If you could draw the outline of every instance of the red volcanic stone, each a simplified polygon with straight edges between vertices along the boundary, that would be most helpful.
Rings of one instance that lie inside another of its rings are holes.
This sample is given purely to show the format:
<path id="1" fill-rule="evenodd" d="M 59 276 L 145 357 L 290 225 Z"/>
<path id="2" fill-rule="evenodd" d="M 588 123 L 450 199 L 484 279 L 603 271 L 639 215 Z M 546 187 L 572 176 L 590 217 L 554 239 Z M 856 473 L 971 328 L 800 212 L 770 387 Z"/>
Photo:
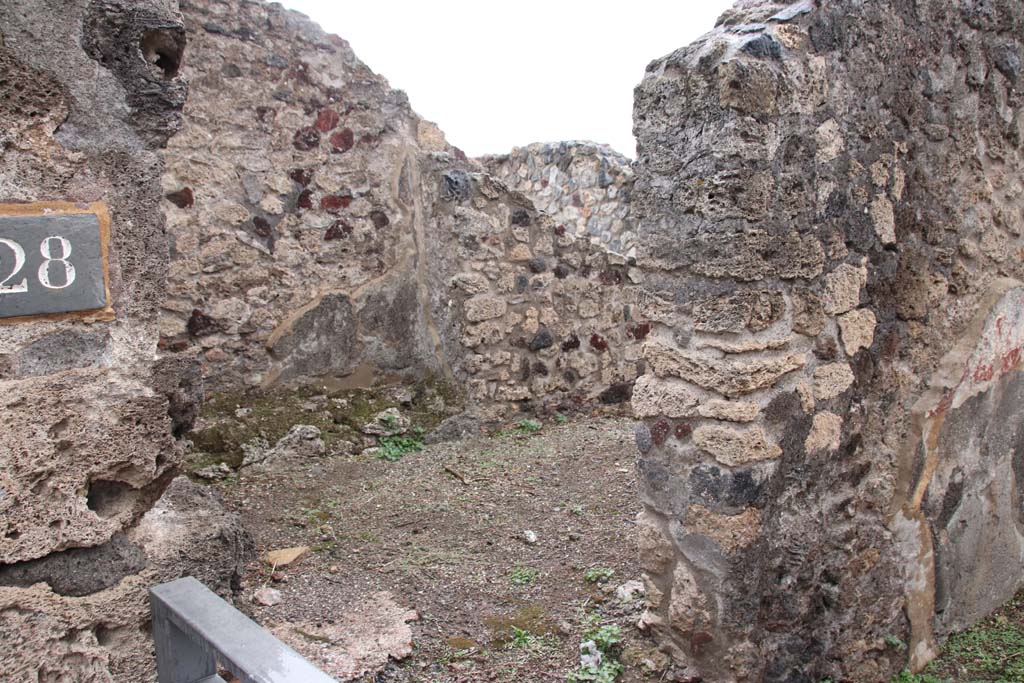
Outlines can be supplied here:
<path id="1" fill-rule="evenodd" d="M 577 349 L 580 347 L 580 341 L 576 333 L 572 333 L 562 342 L 561 347 L 562 351 L 565 352 Z"/>
<path id="2" fill-rule="evenodd" d="M 562 224 L 555 226 L 554 230 L 555 234 L 559 236 L 564 236 L 566 232 L 566 227 Z"/>
<path id="3" fill-rule="evenodd" d="M 381 229 L 389 225 L 390 221 L 387 215 L 381 211 L 374 211 L 370 213 L 370 218 L 376 229 Z"/>
<path id="4" fill-rule="evenodd" d="M 336 213 L 342 209 L 347 208 L 351 203 L 352 197 L 348 195 L 327 195 L 320 200 L 320 208 L 332 213 Z"/>
<path id="5" fill-rule="evenodd" d="M 692 434 L 693 429 L 691 425 L 687 423 L 680 423 L 676 425 L 675 430 L 674 430 L 676 438 L 682 440 L 688 437 Z"/>
<path id="6" fill-rule="evenodd" d="M 333 223 L 324 234 L 324 240 L 328 241 L 346 238 L 352 234 L 354 228 L 349 224 L 341 219 Z"/>
<path id="7" fill-rule="evenodd" d="M 309 151 L 317 147 L 320 142 L 320 133 L 316 128 L 308 127 L 297 130 L 293 139 L 293 146 L 300 151 Z"/>
<path id="8" fill-rule="evenodd" d="M 605 285 L 618 285 L 622 283 L 623 279 L 620 271 L 610 269 L 601 272 L 599 276 L 600 282 Z"/>
<path id="9" fill-rule="evenodd" d="M 299 209 L 310 209 L 313 207 L 312 200 L 312 191 L 307 189 L 301 192 L 298 196 L 296 204 Z"/>
<path id="10" fill-rule="evenodd" d="M 292 180 L 303 187 L 307 187 L 313 178 L 313 169 L 294 169 L 290 171 L 289 176 Z"/>
<path id="11" fill-rule="evenodd" d="M 194 195 L 192 189 L 188 187 L 185 187 L 180 190 L 175 192 L 169 193 L 165 195 L 168 200 L 176 206 L 183 209 L 194 207 Z"/>
<path id="12" fill-rule="evenodd" d="M 650 430 L 653 443 L 659 446 L 663 445 L 666 441 L 671 431 L 671 425 L 664 419 L 660 419 L 652 426 Z"/>
<path id="13" fill-rule="evenodd" d="M 637 341 L 642 341 L 647 337 L 651 330 L 651 323 L 640 323 L 638 324 L 628 326 L 626 331 L 628 336 Z"/>
<path id="14" fill-rule="evenodd" d="M 464 151 L 456 147 L 454 149 L 454 153 L 457 160 L 464 162 L 468 161 L 468 158 Z"/>
<path id="15" fill-rule="evenodd" d="M 351 149 L 355 143 L 354 132 L 349 128 L 345 128 L 331 135 L 329 141 L 335 152 L 342 153 Z"/>
<path id="16" fill-rule="evenodd" d="M 608 347 L 608 342 L 600 335 L 594 332 L 589 339 L 589 343 L 592 348 L 599 352 L 604 352 Z"/>
<path id="17" fill-rule="evenodd" d="M 328 108 L 324 108 L 319 113 L 316 121 L 314 125 L 321 133 L 326 133 L 334 129 L 338 124 L 340 120 L 340 115 L 332 109 Z"/>

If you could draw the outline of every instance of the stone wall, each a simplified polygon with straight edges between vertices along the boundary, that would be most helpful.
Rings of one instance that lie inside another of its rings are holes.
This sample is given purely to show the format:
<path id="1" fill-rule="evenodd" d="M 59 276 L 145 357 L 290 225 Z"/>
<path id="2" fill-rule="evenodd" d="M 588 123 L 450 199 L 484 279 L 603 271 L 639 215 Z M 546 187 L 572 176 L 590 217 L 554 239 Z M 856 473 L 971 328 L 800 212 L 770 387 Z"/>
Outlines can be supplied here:
<path id="1" fill-rule="evenodd" d="M 147 587 L 189 571 L 222 589 L 238 562 L 241 534 L 210 497 L 180 483 L 162 499 L 182 454 L 172 434 L 189 427 L 200 388 L 187 358 L 157 359 L 157 310 L 163 294 L 167 262 L 159 179 L 162 168 L 159 149 L 177 128 L 188 85 L 176 75 L 184 47 L 184 33 L 174 0 L 117 1 L 37 0 L 0 6 L 0 203 L 48 202 L 50 215 L 106 204 L 110 215 L 109 285 L 113 314 L 5 321 L 0 327 L 0 392 L 4 396 L 0 442 L 0 680 L 138 681 L 151 679 L 151 646 L 143 629 L 148 616 Z"/>
<path id="2" fill-rule="evenodd" d="M 161 319 L 162 346 L 175 352 L 200 350 L 211 389 L 263 386 L 315 377 L 328 381 L 355 375 L 365 380 L 406 371 L 441 372 L 444 368 L 433 320 L 423 301 L 425 222 L 419 167 L 426 152 L 455 155 L 437 128 L 413 115 L 404 96 L 360 63 L 344 40 L 326 34 L 302 15 L 260 2 L 195 2 L 181 2 L 190 40 L 189 57 L 183 68 L 193 91 L 185 108 L 183 130 L 168 146 L 164 204 L 172 241 L 170 281 Z"/>
<path id="3" fill-rule="evenodd" d="M 189 56 L 182 69 L 192 85 L 182 131 L 169 142 L 163 184 L 171 247 L 170 277 L 161 315 L 161 348 L 173 353 L 201 354 L 207 389 L 218 393 L 315 381 L 330 387 L 366 386 L 374 382 L 438 376 L 467 389 L 482 414 L 493 420 L 523 408 L 616 404 L 627 401 L 639 361 L 636 341 L 645 321 L 633 318 L 625 292 L 638 276 L 621 257 L 574 235 L 576 229 L 539 216 L 531 200 L 500 182 L 448 144 L 437 127 L 415 115 L 404 96 L 360 62 L 343 39 L 325 33 L 303 16 L 265 2 L 181 2 L 189 39 Z M 607 149 L 588 146 L 568 154 L 577 200 L 608 196 L 608 207 L 627 194 L 629 167 Z"/>
<path id="4" fill-rule="evenodd" d="M 592 406 L 628 404 L 635 378 L 645 370 L 640 357 L 640 345 L 650 329 L 650 323 L 637 312 L 636 284 L 643 276 L 622 257 L 572 235 L 538 210 L 522 195 L 510 192 L 491 175 L 454 172 L 443 174 L 444 183 L 435 201 L 436 231 L 459 237 L 442 271 L 454 273 L 434 290 L 456 314 L 459 335 L 453 341 L 456 374 L 469 378 L 470 396 L 486 419 L 497 419 L 518 408 L 533 412 L 572 411 Z"/>
<path id="5" fill-rule="evenodd" d="M 652 372 L 638 380 L 633 396 L 645 510 L 639 521 L 650 608 L 644 618 L 681 665 L 677 681 L 884 681 L 902 667 L 921 668 L 933 655 L 936 640 L 986 614 L 1021 586 L 1024 551 L 1024 431 L 1019 420 L 1024 264 L 1021 157 L 1020 36 L 1024 10 L 1015 2 L 769 2 L 749 0 L 726 12 L 712 34 L 650 65 L 636 93 L 635 122 L 639 146 L 632 210 L 637 226 L 644 291 L 670 309 L 650 332 L 643 354 Z"/>
<path id="6" fill-rule="evenodd" d="M 537 207 L 572 234 L 605 246 L 610 251 L 631 258 L 635 257 L 635 231 L 631 220 L 629 203 L 633 180 L 633 171 L 629 160 L 606 145 L 582 141 L 536 143 L 520 148 L 514 148 L 509 154 L 483 157 L 479 160 L 489 172 L 515 190 L 527 195 Z"/>

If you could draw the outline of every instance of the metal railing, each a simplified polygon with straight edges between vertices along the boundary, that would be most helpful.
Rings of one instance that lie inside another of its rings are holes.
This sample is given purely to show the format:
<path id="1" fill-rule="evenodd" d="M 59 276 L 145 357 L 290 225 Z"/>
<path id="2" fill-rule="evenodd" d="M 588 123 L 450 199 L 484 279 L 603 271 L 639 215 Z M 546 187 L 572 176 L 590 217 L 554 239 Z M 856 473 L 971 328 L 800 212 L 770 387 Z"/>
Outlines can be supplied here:
<path id="1" fill-rule="evenodd" d="M 217 674 L 218 664 L 233 674 L 243 683 L 336 683 L 334 680 L 192 577 L 186 577 L 150 589 L 150 599 L 159 683 L 224 683 Z"/>

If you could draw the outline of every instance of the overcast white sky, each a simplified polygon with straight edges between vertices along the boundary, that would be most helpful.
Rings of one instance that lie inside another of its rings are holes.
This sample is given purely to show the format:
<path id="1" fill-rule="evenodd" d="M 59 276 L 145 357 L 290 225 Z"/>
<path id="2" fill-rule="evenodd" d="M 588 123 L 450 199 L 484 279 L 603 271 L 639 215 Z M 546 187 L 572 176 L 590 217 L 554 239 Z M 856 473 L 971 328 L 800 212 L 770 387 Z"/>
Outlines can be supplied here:
<path id="1" fill-rule="evenodd" d="M 607 143 L 631 158 L 635 153 L 632 130 L 632 92 L 650 61 L 686 44 L 712 28 L 717 17 L 733 0 L 631 0 L 624 2 L 565 0 L 519 0 L 500 2 L 481 0 L 449 0 L 438 2 L 407 0 L 281 0 L 283 5 L 304 12 L 328 31 L 346 39 L 363 62 L 408 94 L 414 110 L 441 126 L 449 141 L 472 156 L 502 152 L 533 142 L 586 139 Z"/>

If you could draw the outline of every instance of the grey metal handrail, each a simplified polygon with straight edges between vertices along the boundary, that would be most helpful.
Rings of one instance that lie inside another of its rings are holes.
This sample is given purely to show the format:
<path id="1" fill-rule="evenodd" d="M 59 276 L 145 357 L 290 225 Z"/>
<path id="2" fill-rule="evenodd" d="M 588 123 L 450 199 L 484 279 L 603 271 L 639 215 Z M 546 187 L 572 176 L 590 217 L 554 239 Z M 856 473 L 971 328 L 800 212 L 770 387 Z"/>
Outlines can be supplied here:
<path id="1" fill-rule="evenodd" d="M 333 679 L 211 591 L 195 578 L 187 577 L 151 588 L 150 599 L 159 683 L 224 683 L 217 675 L 218 662 L 244 683 L 337 683 Z"/>

